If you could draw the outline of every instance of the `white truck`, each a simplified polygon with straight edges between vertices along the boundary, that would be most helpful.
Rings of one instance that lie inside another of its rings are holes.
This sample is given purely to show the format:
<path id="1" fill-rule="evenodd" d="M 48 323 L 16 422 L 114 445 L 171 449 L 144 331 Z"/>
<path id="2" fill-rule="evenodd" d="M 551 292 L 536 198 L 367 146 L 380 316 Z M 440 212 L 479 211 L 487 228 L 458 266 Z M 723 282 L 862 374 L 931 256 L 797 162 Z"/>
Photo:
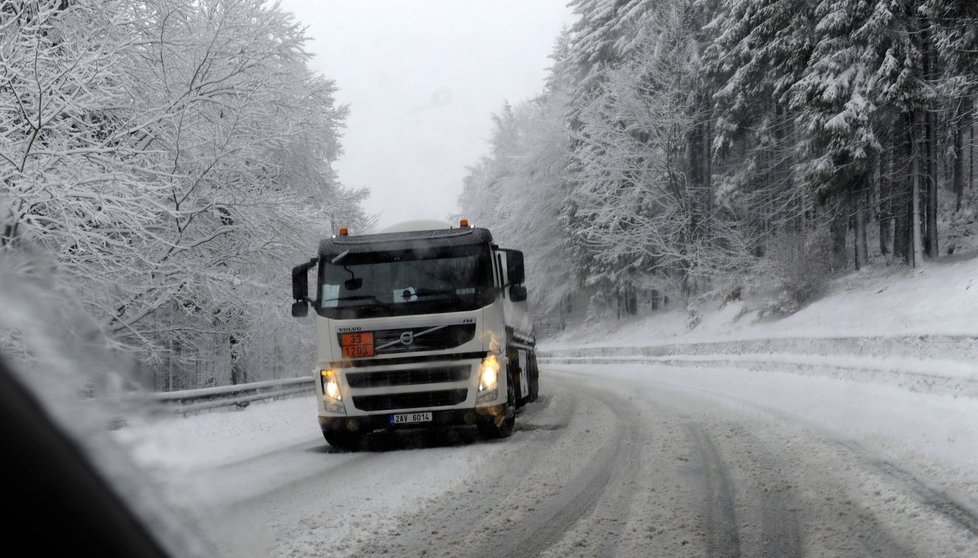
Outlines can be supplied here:
<path id="1" fill-rule="evenodd" d="M 471 227 L 463 218 L 457 227 L 414 223 L 375 234 L 349 235 L 346 229 L 320 243 L 317 257 L 292 269 L 293 316 L 306 317 L 310 305 L 314 308 L 317 336 L 316 384 L 320 428 L 330 446 L 357 448 L 363 436 L 378 430 L 475 425 L 484 438 L 508 437 L 513 430 L 517 408 L 537 398 L 540 386 L 532 323 L 527 306 L 523 254 L 517 250 L 499 248 L 486 228 Z M 315 296 L 309 298 L 308 271 L 317 268 Z"/>

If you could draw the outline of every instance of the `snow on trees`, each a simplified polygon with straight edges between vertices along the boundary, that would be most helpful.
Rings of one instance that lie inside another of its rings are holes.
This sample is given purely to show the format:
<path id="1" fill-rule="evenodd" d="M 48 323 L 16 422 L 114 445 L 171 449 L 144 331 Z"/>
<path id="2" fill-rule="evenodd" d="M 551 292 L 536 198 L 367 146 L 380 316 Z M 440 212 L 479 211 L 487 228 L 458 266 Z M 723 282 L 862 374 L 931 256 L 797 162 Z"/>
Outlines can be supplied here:
<path id="1" fill-rule="evenodd" d="M 357 226 L 368 220 L 360 204 L 366 192 L 345 190 L 337 181 L 329 164 L 339 156 L 339 129 L 347 112 L 334 104 L 334 83 L 310 72 L 302 49 L 306 38 L 292 16 L 259 0 L 58 1 L 30 2 L 0 0 L 0 212 L 0 250 L 9 252 L 34 244 L 55 255 L 59 279 L 77 290 L 110 339 L 152 363 L 166 359 L 165 369 L 186 372 L 157 379 L 157 387 L 172 388 L 257 379 L 267 373 L 281 374 L 294 365 L 280 346 L 300 336 L 280 309 L 281 268 L 311 247 L 296 244 L 296 238 L 315 239 L 330 232 L 331 216 Z M 253 365 L 275 353 L 286 357 L 268 370 Z"/>
<path id="2" fill-rule="evenodd" d="M 583 265 L 589 281 L 626 297 L 641 284 L 666 288 L 686 299 L 697 290 L 694 281 L 730 268 L 743 244 L 731 221 L 714 204 L 697 156 L 690 157 L 690 138 L 709 114 L 696 99 L 700 86 L 699 46 L 687 33 L 690 21 L 684 13 L 675 12 L 660 20 L 660 27 L 626 64 L 607 70 L 598 91 L 580 112 L 581 125 L 574 134 L 575 146 L 569 179 L 574 186 L 574 226 L 571 233 L 587 254 Z"/>
<path id="3" fill-rule="evenodd" d="M 526 264 L 533 272 L 527 274 L 527 287 L 535 301 L 535 313 L 559 324 L 561 314 L 575 290 L 570 246 L 563 231 L 562 216 L 564 202 L 563 181 L 569 145 L 568 133 L 563 118 L 567 101 L 566 94 L 559 90 L 552 90 L 538 98 L 515 106 L 505 105 L 500 114 L 494 116 L 495 126 L 491 140 L 492 152 L 469 170 L 459 202 L 464 214 L 474 223 L 490 228 L 500 245 L 519 245 L 526 255 Z"/>
<path id="4" fill-rule="evenodd" d="M 829 273 L 879 257 L 921 265 L 926 258 L 939 258 L 939 231 L 959 236 L 969 220 L 968 184 L 972 184 L 978 69 L 977 3 L 942 0 L 821 0 L 668 0 L 576 0 L 570 4 L 579 18 L 558 42 L 548 88 L 565 91 L 568 101 L 560 121 L 570 133 L 559 187 L 545 189 L 561 197 L 562 233 L 571 246 L 545 247 L 554 254 L 568 254 L 578 284 L 596 306 L 621 316 L 634 310 L 635 290 L 661 289 L 682 299 L 719 287 L 731 270 L 744 270 L 779 285 L 774 305 L 790 310 L 817 291 L 818 281 Z M 463 201 L 481 200 L 495 209 L 512 161 L 532 151 L 518 136 L 500 131 L 494 138 L 493 153 L 472 171 Z M 508 209 L 530 222 L 531 187 L 510 191 Z M 807 258 L 813 259 L 806 277 L 785 271 Z M 943 206 L 959 217 L 944 220 L 937 212 Z M 941 184 L 955 196 L 942 205 Z M 564 277 L 555 273 L 544 283 L 557 285 Z M 533 174 L 522 177 L 520 183 L 533 184 Z"/>
<path id="5" fill-rule="evenodd" d="M 938 143 L 952 143 L 935 136 L 940 122 L 951 117 L 953 130 L 964 118 L 965 108 L 974 106 L 974 88 L 945 92 L 955 84 L 974 82 L 975 65 L 966 63 L 976 21 L 973 8 L 960 3 L 833 0 L 815 3 L 774 1 L 733 2 L 722 7 L 710 27 L 718 38 L 711 52 L 716 72 L 727 81 L 717 93 L 718 151 L 730 154 L 734 136 L 749 153 L 749 160 L 781 152 L 787 155 L 774 158 L 787 164 L 783 176 L 794 177 L 790 182 L 772 183 L 773 195 L 792 192 L 802 185 L 801 201 L 811 196 L 816 206 L 793 204 L 794 215 L 810 219 L 819 211 L 832 213 L 838 254 L 848 226 L 852 223 L 855 266 L 867 259 L 865 226 L 871 212 L 886 217 L 880 228 L 883 237 L 895 235 L 896 239 L 881 244 L 887 252 L 892 244 L 907 261 L 920 265 L 922 252 L 938 257 Z M 750 181 L 742 178 L 731 187 L 735 191 L 748 190 Z M 788 133 L 777 135 L 778 126 L 788 128 Z M 963 178 L 963 169 L 954 173 Z"/>

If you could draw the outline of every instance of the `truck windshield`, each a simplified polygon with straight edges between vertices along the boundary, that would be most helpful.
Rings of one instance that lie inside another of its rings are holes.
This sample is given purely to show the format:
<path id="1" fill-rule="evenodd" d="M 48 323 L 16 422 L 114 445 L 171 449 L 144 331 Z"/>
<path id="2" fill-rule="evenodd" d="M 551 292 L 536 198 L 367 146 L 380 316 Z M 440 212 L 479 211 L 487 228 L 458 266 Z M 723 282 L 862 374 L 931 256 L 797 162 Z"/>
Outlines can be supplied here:
<path id="1" fill-rule="evenodd" d="M 344 254 L 329 260 L 322 258 L 320 262 L 317 311 L 322 315 L 331 318 L 352 318 L 470 310 L 487 305 L 493 298 L 491 260 L 489 246 L 450 247 L 451 248 Z"/>

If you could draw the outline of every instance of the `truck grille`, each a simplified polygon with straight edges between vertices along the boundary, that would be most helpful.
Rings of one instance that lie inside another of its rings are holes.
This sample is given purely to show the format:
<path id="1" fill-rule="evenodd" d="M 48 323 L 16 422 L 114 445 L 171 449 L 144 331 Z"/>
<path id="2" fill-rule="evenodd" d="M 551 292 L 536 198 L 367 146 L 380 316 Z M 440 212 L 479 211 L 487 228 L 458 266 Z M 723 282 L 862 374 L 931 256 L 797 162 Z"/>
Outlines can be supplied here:
<path id="1" fill-rule="evenodd" d="M 470 341 L 475 337 L 476 324 L 456 324 L 441 326 L 424 326 L 372 331 L 374 355 L 391 355 L 410 352 L 442 350 L 458 347 Z M 342 346 L 341 333 L 337 337 Z"/>
<path id="2" fill-rule="evenodd" d="M 471 373 L 471 366 L 467 365 L 460 366 L 447 366 L 422 369 L 373 371 L 369 372 L 346 372 L 347 383 L 353 388 L 363 388 L 427 384 L 468 380 Z"/>
<path id="3" fill-rule="evenodd" d="M 398 409 L 446 406 L 456 405 L 465 401 L 467 394 L 467 389 L 456 389 L 425 392 L 364 396 L 356 396 L 352 398 L 354 406 L 359 409 L 365 411 L 392 410 Z"/>

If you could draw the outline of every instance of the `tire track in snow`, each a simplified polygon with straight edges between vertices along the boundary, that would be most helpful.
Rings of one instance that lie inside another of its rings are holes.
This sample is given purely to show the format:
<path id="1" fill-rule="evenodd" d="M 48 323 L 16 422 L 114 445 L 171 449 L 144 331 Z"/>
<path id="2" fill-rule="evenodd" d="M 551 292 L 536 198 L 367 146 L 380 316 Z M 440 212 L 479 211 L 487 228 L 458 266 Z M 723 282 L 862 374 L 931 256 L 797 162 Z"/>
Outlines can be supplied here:
<path id="1" fill-rule="evenodd" d="M 669 420 L 677 420 L 691 452 L 687 454 L 694 466 L 694 474 L 685 473 L 699 489 L 690 502 L 699 501 L 703 530 L 704 554 L 711 556 L 767 556 L 779 558 L 812 554 L 832 556 L 877 555 L 897 558 L 915 554 L 890 534 L 885 523 L 875 516 L 881 504 L 875 499 L 852 501 L 845 474 L 840 478 L 819 474 L 823 468 L 850 470 L 851 462 L 820 459 L 826 440 L 818 436 L 809 439 L 790 426 L 792 417 L 715 390 L 657 381 L 645 381 L 645 385 L 660 386 L 666 390 L 652 392 L 647 408 Z M 756 409 L 769 418 L 758 423 L 756 418 L 736 412 L 731 414 L 710 402 L 713 398 L 734 402 L 736 406 Z M 689 408 L 702 409 L 695 418 L 688 415 Z M 790 448 L 801 440 L 801 451 Z"/>
<path id="2" fill-rule="evenodd" d="M 630 493 L 626 482 L 634 477 L 638 463 L 633 422 L 625 415 L 630 406 L 610 394 L 578 389 L 572 396 L 572 401 L 582 397 L 592 397 L 612 412 L 616 422 L 612 428 L 613 436 L 604 446 L 597 461 L 591 463 L 589 467 L 542 507 L 531 514 L 520 523 L 519 534 L 515 534 L 493 552 L 487 548 L 486 555 L 520 558 L 539 555 L 573 531 L 582 519 L 590 518 L 585 529 L 589 556 L 614 556 L 617 542 L 629 510 Z"/>
<path id="3" fill-rule="evenodd" d="M 550 500 L 548 494 L 555 491 L 560 495 L 560 488 L 554 488 L 561 479 L 553 479 L 551 471 L 556 446 L 572 443 L 566 430 L 579 430 L 570 423 L 580 414 L 578 397 L 560 390 L 541 395 L 540 399 L 519 411 L 513 436 L 503 440 L 477 442 L 476 447 L 492 454 L 491 467 L 482 470 L 478 476 L 465 479 L 462 488 L 418 504 L 419 511 L 399 518 L 397 526 L 390 531 L 379 533 L 348 556 L 417 556 L 464 557 L 517 555 L 528 556 L 524 545 L 533 538 L 533 530 L 525 527 L 527 515 L 540 514 Z M 540 486 L 551 480 L 550 486 Z"/>
<path id="4" fill-rule="evenodd" d="M 875 500 L 853 501 L 855 497 L 842 479 L 829 475 L 818 475 L 822 467 L 850 470 L 853 459 L 824 461 L 823 448 L 839 446 L 842 442 L 836 438 L 825 438 L 826 432 L 817 433 L 806 429 L 806 436 L 800 454 L 778 445 L 792 439 L 791 431 L 783 432 L 782 425 L 789 425 L 797 419 L 790 415 L 720 391 L 670 382 L 652 381 L 651 385 L 687 393 L 697 399 L 705 396 L 734 403 L 738 406 L 752 409 L 774 419 L 777 428 L 756 424 L 753 419 L 712 413 L 710 402 L 702 409 L 722 421 L 719 425 L 702 418 L 696 423 L 716 429 L 733 426 L 737 442 L 729 447 L 731 464 L 739 464 L 753 470 L 754 483 L 761 479 L 765 485 L 760 492 L 756 487 L 748 491 L 743 501 L 735 501 L 735 508 L 746 511 L 761 510 L 760 548 L 745 544 L 745 538 L 752 538 L 755 534 L 749 526 L 741 534 L 741 554 L 777 557 L 801 556 L 813 553 L 834 556 L 864 556 L 875 555 L 893 558 L 911 557 L 917 555 L 891 534 L 882 518 L 877 517 L 881 504 Z M 793 489 L 771 493 L 769 486 L 784 483 Z M 803 487 L 808 494 L 805 502 L 798 501 L 795 492 Z M 863 459 L 858 470 L 872 470 Z"/>
<path id="5" fill-rule="evenodd" d="M 375 538 L 356 549 L 355 556 L 531 557 L 543 554 L 569 536 L 580 535 L 586 546 L 584 556 L 615 556 L 618 542 L 628 516 L 633 488 L 629 484 L 635 477 L 639 458 L 634 440 L 636 426 L 629 419 L 634 411 L 616 397 L 566 386 L 562 381 L 561 386 L 520 411 L 512 438 L 478 444 L 496 455 L 491 461 L 497 465 L 466 481 L 462 488 L 426 502 L 419 502 L 419 512 L 401 517 L 395 529 L 375 534 Z"/>
<path id="6" fill-rule="evenodd" d="M 703 516 L 706 533 L 706 551 L 709 556 L 729 558 L 740 558 L 740 540 L 734 506 L 734 492 L 724 464 L 715 446 L 703 429 L 691 422 L 684 425 L 688 437 L 697 455 L 695 466 L 696 473 L 701 479 L 703 491 Z"/>
<path id="7" fill-rule="evenodd" d="M 886 478 L 901 487 L 903 494 L 911 495 L 922 505 L 964 531 L 974 541 L 978 535 L 978 513 L 945 492 L 933 487 L 907 471 L 890 462 L 874 457 L 868 450 L 852 440 L 829 437 L 825 431 L 809 442 L 825 447 L 832 447 L 842 450 L 848 457 L 847 461 L 855 461 L 861 470 L 876 476 Z M 876 513 L 871 509 L 862 509 L 857 522 L 863 527 L 858 543 L 862 552 L 881 554 L 891 557 L 914 556 L 912 551 L 887 532 L 879 520 L 873 517 Z M 789 414 L 737 397 L 715 390 L 668 382 L 652 381 L 651 384 L 705 395 L 737 403 L 790 423 L 796 419 Z M 773 504 L 766 502 L 764 508 L 776 512 L 779 508 L 784 509 L 792 504 Z M 774 512 L 768 520 L 772 525 L 781 520 Z M 789 556 L 793 554 L 778 551 L 768 556 Z M 750 447 L 759 448 L 762 444 L 754 443 Z M 880 502 L 872 502 L 872 506 L 880 506 Z M 765 528 L 765 536 L 773 531 Z M 978 543 L 972 542 L 977 549 Z"/>
<path id="8" fill-rule="evenodd" d="M 751 434 L 750 430 L 738 424 L 711 424 L 705 420 L 697 425 L 687 424 L 687 430 L 696 431 L 699 438 L 698 447 L 708 444 L 711 459 L 721 460 L 720 451 L 713 440 L 707 437 L 706 428 L 711 427 L 714 432 L 726 431 L 728 440 L 736 440 L 734 447 L 727 447 L 722 461 L 716 464 L 717 469 L 722 470 L 723 480 L 731 494 L 731 522 L 737 533 L 740 555 L 785 558 L 803 556 L 803 547 L 799 528 L 797 496 L 792 483 L 782 471 L 790 468 L 784 455 L 777 455 L 770 451 L 763 442 Z M 723 550 L 713 555 L 728 556 L 737 554 Z"/>
<path id="9" fill-rule="evenodd" d="M 600 402 L 614 415 L 614 443 L 607 446 L 608 450 L 584 487 L 573 499 L 579 503 L 572 508 L 566 508 L 560 511 L 561 517 L 551 527 L 546 521 L 542 522 L 551 533 L 545 540 L 533 540 L 533 545 L 524 545 L 523 550 L 531 549 L 532 553 L 516 552 L 513 556 L 537 555 L 553 547 L 555 543 L 570 536 L 579 549 L 586 550 L 588 556 L 603 557 L 616 556 L 623 529 L 628 521 L 641 459 L 638 435 L 639 414 L 631 403 L 606 391 L 589 388 L 576 390 Z M 560 506 L 557 501 L 552 506 Z"/>
<path id="10" fill-rule="evenodd" d="M 761 548 L 745 551 L 741 536 L 741 554 L 777 557 L 802 556 L 812 551 L 801 533 L 799 522 L 812 534 L 827 529 L 844 533 L 841 550 L 831 545 L 818 551 L 832 555 L 877 555 L 892 558 L 912 557 L 916 555 L 891 536 L 872 510 L 850 500 L 845 487 L 827 478 L 819 480 L 816 470 L 820 467 L 831 466 L 840 467 L 839 463 L 820 463 L 810 461 L 811 457 L 819 455 L 818 446 L 836 446 L 842 443 L 836 439 L 810 438 L 804 443 L 809 449 L 792 458 L 788 453 L 777 453 L 764 449 L 775 447 L 779 440 L 765 442 L 749 431 L 751 422 L 742 419 L 734 421 L 738 443 L 730 448 L 734 453 L 731 463 L 747 464 L 760 470 L 753 475 L 766 474 L 765 483 L 780 482 L 798 483 L 798 475 L 805 476 L 804 470 L 811 469 L 807 481 L 820 485 L 821 494 L 833 496 L 807 503 L 807 508 L 795 502 L 795 495 L 754 491 L 746 496 L 760 499 L 756 502 L 735 502 L 735 507 L 761 509 Z M 789 424 L 794 420 L 792 416 L 735 396 L 711 389 L 652 380 L 651 385 L 687 393 L 698 399 L 704 396 L 735 403 L 774 418 L 779 423 Z M 702 419 L 691 425 L 693 431 L 699 430 L 705 438 L 706 420 Z M 793 472 L 794 479 L 775 473 L 780 466 Z M 771 429 L 755 424 L 759 432 L 771 433 Z M 732 419 L 714 415 L 725 423 Z M 711 411 L 709 404 L 704 410 Z"/>
<path id="11" fill-rule="evenodd" d="M 918 496 L 921 502 L 940 515 L 946 518 L 974 536 L 978 538 L 978 515 L 945 493 L 924 483 L 908 472 L 888 462 L 877 462 L 876 465 L 881 472 L 905 484 L 909 490 Z"/>
<path id="12" fill-rule="evenodd" d="M 607 487 L 612 476 L 614 460 L 621 446 L 621 439 L 618 438 L 612 451 L 608 452 L 605 458 L 586 474 L 569 483 L 575 490 L 566 489 L 550 500 L 547 505 L 532 514 L 521 523 L 517 533 L 511 533 L 513 538 L 507 537 L 501 548 L 495 545 L 495 552 L 487 550 L 486 555 L 518 558 L 536 556 L 562 538 L 567 530 L 594 508 L 598 499 Z"/>
<path id="13" fill-rule="evenodd" d="M 978 537 L 978 514 L 974 511 L 945 492 L 926 483 L 908 471 L 891 462 L 873 457 L 868 450 L 852 441 L 841 441 L 837 444 L 868 468 L 890 479 L 903 487 L 906 493 L 913 494 L 919 502 L 968 533 L 973 537 Z"/>

